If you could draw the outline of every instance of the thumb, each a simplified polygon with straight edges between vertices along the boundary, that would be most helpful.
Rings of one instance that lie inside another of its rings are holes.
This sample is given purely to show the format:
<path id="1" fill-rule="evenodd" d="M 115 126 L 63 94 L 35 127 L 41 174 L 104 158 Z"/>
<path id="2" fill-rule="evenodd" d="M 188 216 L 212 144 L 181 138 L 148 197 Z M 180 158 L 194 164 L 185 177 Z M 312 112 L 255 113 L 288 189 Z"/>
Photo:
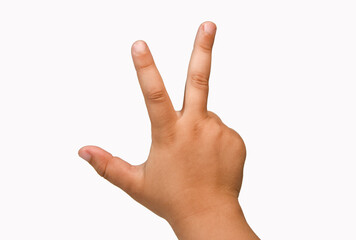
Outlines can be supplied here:
<path id="1" fill-rule="evenodd" d="M 114 157 L 108 152 L 99 147 L 93 146 L 86 146 L 79 149 L 78 154 L 80 157 L 89 162 L 99 175 L 103 177 L 126 192 L 131 195 L 141 191 L 139 189 L 143 182 L 143 172 L 142 165 L 132 165 L 118 157 Z"/>

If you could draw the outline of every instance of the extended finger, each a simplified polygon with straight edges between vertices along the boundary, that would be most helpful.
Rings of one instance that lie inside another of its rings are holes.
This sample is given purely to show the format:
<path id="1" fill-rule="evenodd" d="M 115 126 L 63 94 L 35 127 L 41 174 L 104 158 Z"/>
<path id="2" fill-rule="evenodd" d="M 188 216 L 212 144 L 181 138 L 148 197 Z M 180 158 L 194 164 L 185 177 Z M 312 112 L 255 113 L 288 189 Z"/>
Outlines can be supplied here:
<path id="1" fill-rule="evenodd" d="M 216 26 L 213 22 L 207 21 L 200 25 L 196 36 L 192 53 L 191 58 L 189 63 L 185 93 L 183 107 L 184 112 L 205 113 L 206 115 L 207 109 L 207 102 L 209 87 L 209 80 L 211 67 L 212 49 L 214 42 L 216 30 Z"/>
<path id="2" fill-rule="evenodd" d="M 173 106 L 166 90 L 162 79 L 149 49 L 146 43 L 142 40 L 138 40 L 133 44 L 132 49 L 132 56 L 140 85 L 142 91 L 144 96 L 149 116 L 151 121 L 152 127 L 161 128 L 175 120 L 177 117 Z"/>

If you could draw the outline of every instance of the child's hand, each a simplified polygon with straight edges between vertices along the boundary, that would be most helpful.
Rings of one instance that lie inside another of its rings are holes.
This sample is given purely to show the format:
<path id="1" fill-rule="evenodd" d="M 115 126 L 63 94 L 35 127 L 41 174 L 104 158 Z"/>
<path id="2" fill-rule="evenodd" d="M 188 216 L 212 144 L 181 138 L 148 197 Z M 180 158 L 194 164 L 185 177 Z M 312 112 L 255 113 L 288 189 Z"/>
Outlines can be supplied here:
<path id="1" fill-rule="evenodd" d="M 152 126 L 152 145 L 147 161 L 137 166 L 131 165 L 118 157 L 114 157 L 109 153 L 98 147 L 92 146 L 85 146 L 79 150 L 79 155 L 90 163 L 100 175 L 125 191 L 133 198 L 169 222 L 179 238 L 210 239 L 234 239 L 238 236 L 255 236 L 246 224 L 237 200 L 242 182 L 243 168 L 246 154 L 245 145 L 239 134 L 224 124 L 217 115 L 207 110 L 208 85 L 211 65 L 212 50 L 216 29 L 215 23 L 205 22 L 199 27 L 189 65 L 183 107 L 181 111 L 175 111 L 170 100 L 149 49 L 144 41 L 136 41 L 132 47 L 132 55 L 138 78 L 145 100 Z M 221 231 L 230 234 L 225 237 L 211 227 L 219 228 L 219 223 L 222 224 Z M 200 229 L 204 232 L 194 233 Z"/>

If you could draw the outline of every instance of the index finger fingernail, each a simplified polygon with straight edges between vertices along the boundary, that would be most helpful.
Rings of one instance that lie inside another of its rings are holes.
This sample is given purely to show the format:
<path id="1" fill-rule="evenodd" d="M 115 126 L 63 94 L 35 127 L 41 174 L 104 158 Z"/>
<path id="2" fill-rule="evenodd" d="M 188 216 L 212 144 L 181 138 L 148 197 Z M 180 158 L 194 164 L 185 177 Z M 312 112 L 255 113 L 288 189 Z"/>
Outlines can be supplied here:
<path id="1" fill-rule="evenodd" d="M 139 40 L 137 41 L 133 44 L 133 52 L 137 55 L 139 55 L 145 52 L 146 50 L 146 45 L 143 41 Z"/>
<path id="2" fill-rule="evenodd" d="M 216 30 L 216 28 L 215 24 L 214 24 L 210 22 L 206 22 L 208 23 L 204 23 L 203 28 L 204 31 L 210 34 L 214 34 Z"/>

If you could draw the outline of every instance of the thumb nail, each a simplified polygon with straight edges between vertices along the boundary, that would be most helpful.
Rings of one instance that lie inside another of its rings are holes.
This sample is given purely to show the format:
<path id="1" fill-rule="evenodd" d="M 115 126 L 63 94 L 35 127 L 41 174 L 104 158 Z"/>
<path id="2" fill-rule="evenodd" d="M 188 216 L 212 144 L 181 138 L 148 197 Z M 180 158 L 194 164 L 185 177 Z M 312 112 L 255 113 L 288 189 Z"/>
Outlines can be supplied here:
<path id="1" fill-rule="evenodd" d="M 85 160 L 89 162 L 90 161 L 92 156 L 91 155 L 91 154 L 86 151 L 83 150 L 79 152 L 79 156 Z"/>

